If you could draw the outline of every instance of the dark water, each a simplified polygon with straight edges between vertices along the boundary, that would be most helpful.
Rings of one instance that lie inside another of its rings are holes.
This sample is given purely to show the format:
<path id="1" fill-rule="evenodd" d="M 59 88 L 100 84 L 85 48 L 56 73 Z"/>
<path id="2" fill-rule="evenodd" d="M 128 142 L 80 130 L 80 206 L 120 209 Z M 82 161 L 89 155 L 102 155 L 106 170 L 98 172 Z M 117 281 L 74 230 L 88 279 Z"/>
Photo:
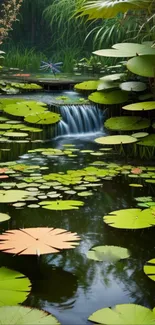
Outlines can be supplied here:
<path id="1" fill-rule="evenodd" d="M 0 266 L 6 266 L 22 272 L 29 277 L 32 283 L 32 289 L 24 305 L 34 307 L 45 310 L 53 314 L 64 325 L 84 325 L 89 324 L 88 316 L 98 309 L 123 303 L 136 303 L 153 308 L 155 305 L 155 297 L 154 293 L 155 285 L 143 272 L 143 266 L 146 261 L 154 257 L 155 252 L 154 247 L 154 238 L 155 232 L 154 228 L 150 229 L 131 231 L 119 230 L 110 227 L 103 223 L 103 216 L 109 212 L 119 209 L 136 207 L 135 196 L 151 195 L 155 196 L 153 187 L 135 188 L 129 187 L 129 180 L 124 176 L 115 178 L 110 181 L 103 181 L 102 187 L 98 187 L 93 196 L 86 198 L 82 198 L 86 204 L 78 210 L 58 211 L 46 210 L 41 208 L 37 209 L 23 208 L 25 209 L 16 209 L 8 205 L 1 205 L 1 212 L 9 212 L 11 219 L 7 222 L 1 224 L 1 230 L 28 227 L 43 227 L 45 226 L 63 228 L 79 234 L 82 240 L 80 244 L 77 248 L 53 255 L 44 255 L 39 258 L 35 256 L 25 256 L 15 257 L 6 254 L 0 253 Z M 33 154 L 26 154 L 20 157 L 19 162 L 44 165 L 48 165 L 51 171 L 65 171 L 69 169 L 79 169 L 89 165 L 90 162 L 97 160 L 97 157 L 80 154 L 76 159 L 67 157 L 43 158 L 36 159 Z M 125 247 L 129 249 L 131 253 L 131 258 L 114 263 L 106 263 L 98 262 L 87 259 L 86 254 L 90 248 L 99 245 L 115 245 Z M 75 143 L 77 148 L 84 149 L 98 149 L 98 145 L 93 142 L 93 137 L 85 138 L 60 138 L 48 144 L 48 147 L 52 147 L 61 148 L 63 143 Z"/>

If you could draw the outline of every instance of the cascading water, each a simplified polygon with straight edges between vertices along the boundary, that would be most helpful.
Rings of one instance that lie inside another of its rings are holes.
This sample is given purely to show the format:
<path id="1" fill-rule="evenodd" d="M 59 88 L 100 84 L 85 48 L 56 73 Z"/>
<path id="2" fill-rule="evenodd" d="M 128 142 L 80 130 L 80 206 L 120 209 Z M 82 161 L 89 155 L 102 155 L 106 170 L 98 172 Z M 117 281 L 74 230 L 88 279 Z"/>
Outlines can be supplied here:
<path id="1" fill-rule="evenodd" d="M 84 105 L 78 104 L 80 105 L 67 105 L 61 106 L 59 107 L 59 111 L 62 117 L 62 120 L 58 123 L 55 136 L 71 135 L 75 135 L 79 134 L 81 135 L 98 132 L 102 132 L 103 130 L 103 118 L 104 116 L 103 111 L 98 108 L 94 105 Z"/>

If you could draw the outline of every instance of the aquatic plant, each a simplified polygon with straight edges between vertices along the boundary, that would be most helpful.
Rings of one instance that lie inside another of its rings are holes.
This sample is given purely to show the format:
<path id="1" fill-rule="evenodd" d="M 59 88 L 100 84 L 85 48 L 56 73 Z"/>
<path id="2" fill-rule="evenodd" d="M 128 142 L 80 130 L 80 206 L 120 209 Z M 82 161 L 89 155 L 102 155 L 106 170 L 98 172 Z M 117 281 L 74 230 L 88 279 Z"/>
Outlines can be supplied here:
<path id="1" fill-rule="evenodd" d="M 121 247 L 104 245 L 105 246 L 98 246 L 91 248 L 92 249 L 87 252 L 87 258 L 97 261 L 111 262 L 115 262 L 119 260 L 128 258 L 130 255 L 129 251 L 125 248 Z"/>

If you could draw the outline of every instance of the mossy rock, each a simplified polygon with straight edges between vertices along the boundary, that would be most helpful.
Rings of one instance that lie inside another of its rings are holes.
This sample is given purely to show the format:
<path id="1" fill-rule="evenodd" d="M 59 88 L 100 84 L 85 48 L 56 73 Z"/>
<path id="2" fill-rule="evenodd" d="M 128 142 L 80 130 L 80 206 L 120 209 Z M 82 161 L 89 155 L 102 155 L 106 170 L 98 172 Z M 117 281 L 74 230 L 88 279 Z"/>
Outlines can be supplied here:
<path id="1" fill-rule="evenodd" d="M 143 146 L 155 147 L 155 134 L 151 134 L 149 135 L 141 140 L 142 141 L 140 141 L 136 144 Z"/>
<path id="2" fill-rule="evenodd" d="M 119 117 L 113 117 L 108 119 L 104 124 L 105 127 L 111 130 L 122 131 L 128 131 L 139 130 L 147 128 L 150 126 L 150 120 L 146 118 L 144 118 L 133 116 L 121 116 Z"/>
<path id="3" fill-rule="evenodd" d="M 105 104 L 109 105 L 118 104 L 125 102 L 128 100 L 128 93 L 120 90 L 113 90 L 115 91 L 105 92 L 95 92 L 89 95 L 88 98 L 89 100 L 98 104 Z"/>
<path id="4" fill-rule="evenodd" d="M 88 80 L 90 81 L 86 81 L 75 85 L 74 88 L 77 90 L 89 91 L 93 90 L 97 90 L 99 84 L 99 80 Z"/>

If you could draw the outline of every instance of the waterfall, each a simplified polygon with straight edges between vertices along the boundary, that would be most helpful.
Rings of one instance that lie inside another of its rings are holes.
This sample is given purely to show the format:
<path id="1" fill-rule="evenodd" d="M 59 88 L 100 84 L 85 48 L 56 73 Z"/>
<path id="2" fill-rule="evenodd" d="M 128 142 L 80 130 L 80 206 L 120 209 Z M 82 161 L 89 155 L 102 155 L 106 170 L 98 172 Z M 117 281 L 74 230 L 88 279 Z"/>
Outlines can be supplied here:
<path id="1" fill-rule="evenodd" d="M 101 132 L 103 131 L 103 117 L 104 115 L 102 110 L 98 108 L 94 105 L 84 105 L 78 104 L 80 105 L 75 105 L 71 104 L 73 105 L 63 105 L 59 107 L 59 111 L 62 117 L 62 120 L 58 123 L 55 136 L 58 136 L 80 134 L 90 133 Z"/>

